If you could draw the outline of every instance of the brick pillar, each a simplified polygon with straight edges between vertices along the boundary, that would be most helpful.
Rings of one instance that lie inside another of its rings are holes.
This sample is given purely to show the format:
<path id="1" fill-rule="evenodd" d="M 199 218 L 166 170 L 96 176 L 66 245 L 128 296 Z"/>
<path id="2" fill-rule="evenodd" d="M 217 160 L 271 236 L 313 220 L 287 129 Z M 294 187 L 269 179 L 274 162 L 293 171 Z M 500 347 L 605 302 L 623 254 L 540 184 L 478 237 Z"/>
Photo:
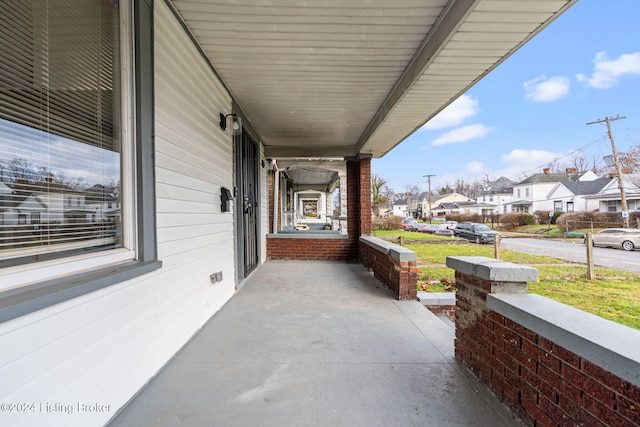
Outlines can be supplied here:
<path id="1" fill-rule="evenodd" d="M 470 256 L 459 257 L 447 257 L 446 265 L 455 270 L 456 302 L 455 322 L 456 326 L 455 343 L 455 356 L 500 396 L 505 387 L 504 383 L 508 380 L 497 374 L 495 367 L 496 352 L 502 351 L 493 340 L 485 338 L 494 334 L 492 317 L 498 315 L 487 307 L 487 295 L 498 293 L 527 293 L 527 282 L 537 282 L 538 271 L 533 268 L 484 257 Z M 512 407 L 517 402 L 518 396 L 510 396 L 505 392 L 504 401 Z M 514 334 L 513 339 L 519 340 Z"/>
<path id="2" fill-rule="evenodd" d="M 360 176 L 359 183 L 360 213 L 359 217 L 360 227 L 360 235 L 370 235 L 372 228 L 372 211 L 371 188 L 371 156 L 365 157 L 361 155 L 359 162 L 359 172 Z"/>
<path id="3" fill-rule="evenodd" d="M 273 225 L 274 217 L 273 219 L 274 206 L 273 201 L 274 203 L 274 192 L 275 172 L 271 171 L 267 171 L 267 192 L 268 206 L 267 210 L 268 224 L 268 229 L 267 233 L 271 233 L 273 229 Z"/>
<path id="4" fill-rule="evenodd" d="M 357 240 L 360 235 L 360 202 L 360 182 L 359 163 L 356 158 L 349 158 L 346 160 L 347 180 L 346 184 L 347 224 L 349 236 L 357 242 Z"/>

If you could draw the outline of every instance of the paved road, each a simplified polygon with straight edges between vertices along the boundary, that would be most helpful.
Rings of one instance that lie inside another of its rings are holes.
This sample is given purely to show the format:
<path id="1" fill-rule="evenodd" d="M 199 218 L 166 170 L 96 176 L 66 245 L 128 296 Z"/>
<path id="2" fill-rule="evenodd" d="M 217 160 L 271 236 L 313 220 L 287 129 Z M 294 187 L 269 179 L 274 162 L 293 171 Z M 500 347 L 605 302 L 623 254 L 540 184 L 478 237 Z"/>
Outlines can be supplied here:
<path id="1" fill-rule="evenodd" d="M 542 255 L 577 263 L 586 263 L 586 249 L 584 244 L 547 239 L 523 238 L 501 238 L 501 248 L 537 255 Z M 621 249 L 603 248 L 594 248 L 594 265 L 639 273 L 640 273 L 640 250 L 637 250 L 628 252 Z"/>

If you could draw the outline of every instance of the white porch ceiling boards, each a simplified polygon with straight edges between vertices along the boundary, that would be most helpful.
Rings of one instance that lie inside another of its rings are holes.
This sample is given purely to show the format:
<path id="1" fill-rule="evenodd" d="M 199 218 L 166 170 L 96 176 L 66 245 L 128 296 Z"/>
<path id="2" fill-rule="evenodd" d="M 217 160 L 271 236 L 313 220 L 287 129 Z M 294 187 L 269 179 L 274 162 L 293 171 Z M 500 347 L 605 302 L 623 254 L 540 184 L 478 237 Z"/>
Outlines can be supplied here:
<path id="1" fill-rule="evenodd" d="M 322 157 L 351 156 L 367 152 L 379 158 L 416 130 L 578 0 L 314 0 L 171 0 L 174 6 L 260 136 L 268 157 Z"/>

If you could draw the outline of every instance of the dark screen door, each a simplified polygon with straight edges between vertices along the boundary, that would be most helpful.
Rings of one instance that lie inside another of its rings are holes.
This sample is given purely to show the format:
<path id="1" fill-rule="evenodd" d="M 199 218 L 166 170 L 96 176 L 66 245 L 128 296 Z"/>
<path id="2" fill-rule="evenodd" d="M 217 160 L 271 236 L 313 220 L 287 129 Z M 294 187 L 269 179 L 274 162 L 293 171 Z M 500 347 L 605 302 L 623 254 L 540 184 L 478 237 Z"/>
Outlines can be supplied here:
<path id="1" fill-rule="evenodd" d="M 238 225 L 238 260 L 240 264 L 238 273 L 243 273 L 240 278 L 244 278 L 257 267 L 259 259 L 258 233 L 259 215 L 259 155 L 257 145 L 253 139 L 244 131 L 241 136 L 236 139 L 236 157 L 237 161 L 236 178 L 238 190 L 236 202 Z"/>

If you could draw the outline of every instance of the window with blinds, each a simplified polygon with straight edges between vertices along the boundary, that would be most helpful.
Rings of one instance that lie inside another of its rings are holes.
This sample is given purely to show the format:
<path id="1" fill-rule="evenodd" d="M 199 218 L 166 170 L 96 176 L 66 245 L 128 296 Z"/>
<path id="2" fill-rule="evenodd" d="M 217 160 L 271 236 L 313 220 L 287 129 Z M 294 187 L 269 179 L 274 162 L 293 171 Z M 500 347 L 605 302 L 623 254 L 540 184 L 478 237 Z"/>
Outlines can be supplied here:
<path id="1" fill-rule="evenodd" d="M 121 148 L 119 132 L 120 106 L 118 0 L 3 0 L 0 4 L 0 267 L 19 264 L 120 247 L 122 230 L 121 199 Z"/>

